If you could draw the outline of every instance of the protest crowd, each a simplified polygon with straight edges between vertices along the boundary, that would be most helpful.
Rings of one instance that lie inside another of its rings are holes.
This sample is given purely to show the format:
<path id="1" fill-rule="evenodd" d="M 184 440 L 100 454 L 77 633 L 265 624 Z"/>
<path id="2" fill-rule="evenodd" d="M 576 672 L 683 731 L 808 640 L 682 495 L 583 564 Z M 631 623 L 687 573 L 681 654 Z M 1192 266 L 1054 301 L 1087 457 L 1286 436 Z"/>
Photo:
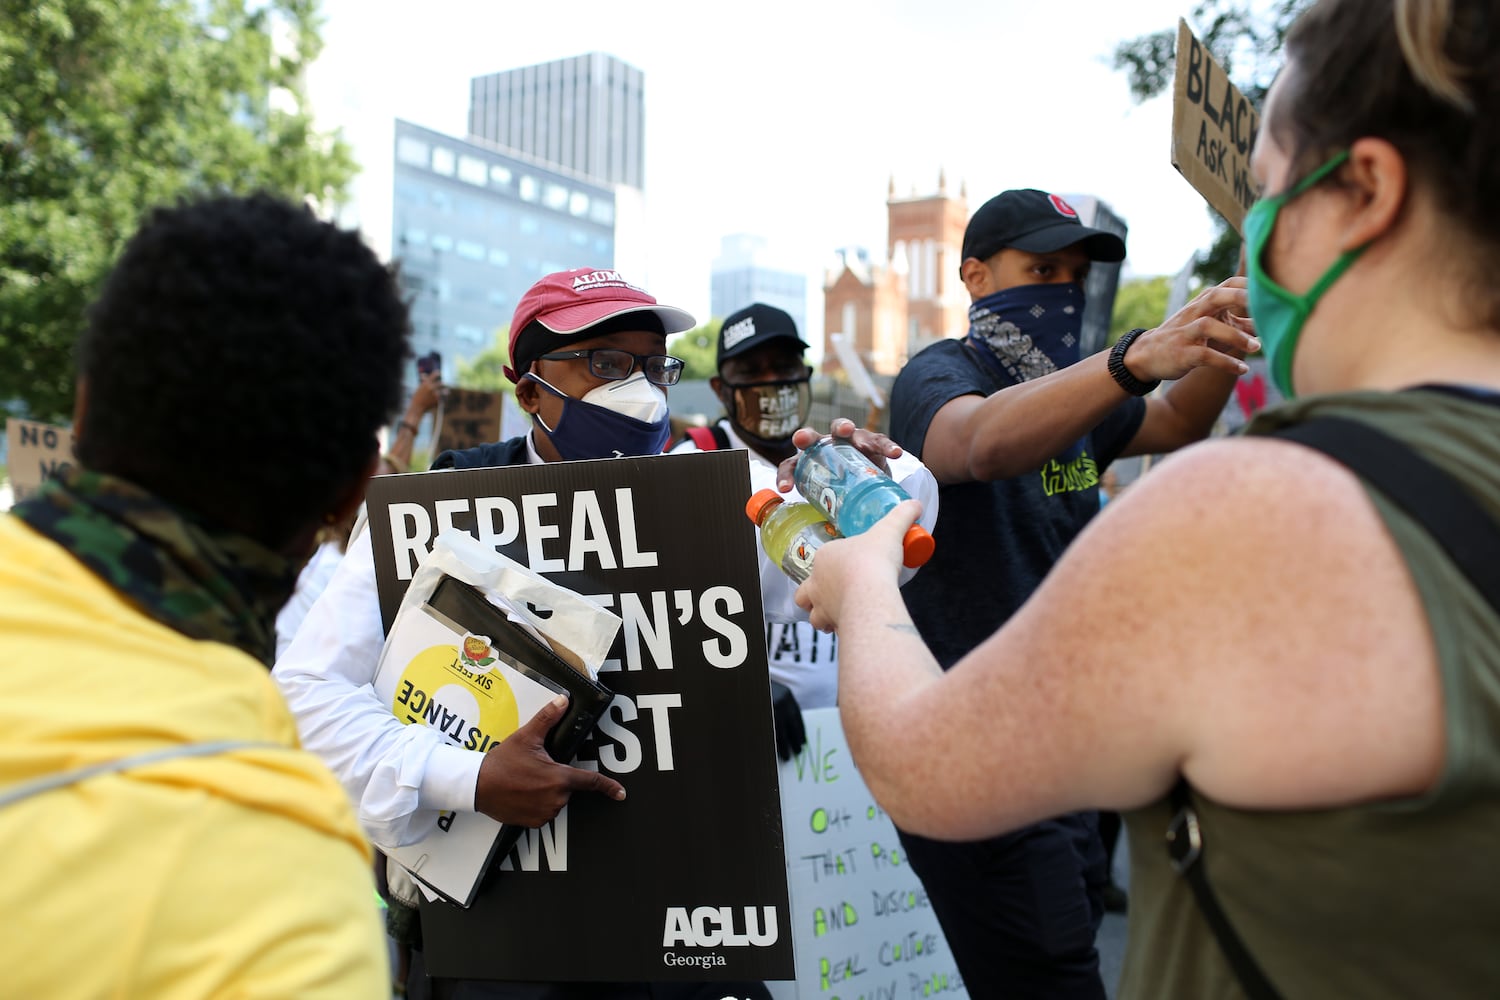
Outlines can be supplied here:
<path id="1" fill-rule="evenodd" d="M 790 314 L 759 301 L 724 318 L 714 349 L 716 420 L 674 440 L 670 397 L 685 368 L 668 341 L 697 321 L 606 266 L 538 273 L 509 325 L 506 378 L 527 430 L 411 464 L 421 423 L 443 407 L 442 373 L 425 370 L 408 396 L 412 326 L 395 274 L 354 234 L 276 196 L 207 194 L 148 211 L 92 304 L 76 352 L 75 464 L 0 516 L 0 660 L 13 672 L 0 747 L 0 830 L 13 849 L 0 888 L 13 913 L 4 996 L 772 999 L 791 955 L 777 773 L 811 759 L 804 713 L 836 709 L 854 759 L 937 921 L 963 989 L 973 998 L 1484 997 L 1500 986 L 1500 473 L 1500 5 L 1493 0 L 1316 0 L 1290 32 L 1250 159 L 1259 196 L 1243 219 L 1244 264 L 1150 327 L 1083 354 L 1084 283 L 1092 267 L 1125 260 L 1126 244 L 1038 186 L 996 192 L 968 220 L 960 256 L 969 325 L 908 358 L 890 392 L 888 434 L 841 419 L 810 428 L 810 347 Z M 757 490 L 833 508 L 797 482 L 804 450 L 831 437 L 910 497 L 865 532 L 821 541 L 800 580 L 764 548 L 744 509 Z M 648 888 L 675 862 L 691 869 L 650 927 L 607 927 L 575 879 Z M 1128 908 L 1111 859 L 1122 823 L 1129 857 L 1129 942 L 1120 983 L 1106 982 L 1096 941 L 1105 913 Z M 1214 428 L 1257 354 L 1284 399 L 1227 437 Z M 596 714 L 579 715 L 577 685 L 527 699 L 511 675 L 541 681 L 553 661 L 605 692 Z M 506 621 L 482 636 L 439 598 L 438 571 Z M 462 637 L 435 659 L 393 663 L 396 636 L 423 627 Z M 481 864 L 455 891 L 432 843 L 453 842 L 479 835 Z M 636 851 L 687 798 L 704 819 L 648 862 Z M 662 946 L 638 972 L 609 951 L 614 932 Z M 741 858 L 714 845 L 724 816 L 744 825 Z M 1162 457 L 1124 490 L 1114 466 L 1129 456 Z M 570 957 L 558 974 L 538 975 L 537 952 L 555 942 Z M 935 542 L 921 566 L 902 553 L 914 524 Z M 695 491 L 675 512 L 657 502 L 669 484 Z M 820 996 L 837 994 L 837 966 L 824 963 Z M 590 829 L 617 837 L 586 856 Z"/>

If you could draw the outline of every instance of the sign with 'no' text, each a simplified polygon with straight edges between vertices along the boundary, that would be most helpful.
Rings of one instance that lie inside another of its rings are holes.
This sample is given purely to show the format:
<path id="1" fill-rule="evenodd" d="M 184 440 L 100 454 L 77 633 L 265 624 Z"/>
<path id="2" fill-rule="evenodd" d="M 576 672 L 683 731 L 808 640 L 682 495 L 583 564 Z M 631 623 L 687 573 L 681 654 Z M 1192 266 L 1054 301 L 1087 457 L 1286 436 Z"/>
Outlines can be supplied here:
<path id="1" fill-rule="evenodd" d="M 19 502 L 36 492 L 44 481 L 72 464 L 73 434 L 68 428 L 11 417 L 7 422 L 8 469 L 15 500 Z"/>
<path id="2" fill-rule="evenodd" d="M 1235 230 L 1243 235 L 1243 219 L 1257 195 L 1250 173 L 1250 155 L 1260 123 L 1259 113 L 1232 83 L 1204 45 L 1193 34 L 1184 19 L 1179 21 L 1174 90 L 1171 162 L 1184 177 Z"/>

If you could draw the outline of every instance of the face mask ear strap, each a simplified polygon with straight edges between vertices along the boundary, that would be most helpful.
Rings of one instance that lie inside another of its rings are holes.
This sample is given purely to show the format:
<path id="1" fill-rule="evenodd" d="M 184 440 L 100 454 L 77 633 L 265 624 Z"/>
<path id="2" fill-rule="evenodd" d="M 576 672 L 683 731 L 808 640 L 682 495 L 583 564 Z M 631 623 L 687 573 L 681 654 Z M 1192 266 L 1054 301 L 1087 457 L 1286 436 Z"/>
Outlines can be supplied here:
<path id="1" fill-rule="evenodd" d="M 1346 149 L 1329 160 L 1298 183 L 1288 192 L 1282 196 L 1283 202 L 1306 192 L 1326 178 L 1342 165 L 1349 160 L 1352 150 Z"/>

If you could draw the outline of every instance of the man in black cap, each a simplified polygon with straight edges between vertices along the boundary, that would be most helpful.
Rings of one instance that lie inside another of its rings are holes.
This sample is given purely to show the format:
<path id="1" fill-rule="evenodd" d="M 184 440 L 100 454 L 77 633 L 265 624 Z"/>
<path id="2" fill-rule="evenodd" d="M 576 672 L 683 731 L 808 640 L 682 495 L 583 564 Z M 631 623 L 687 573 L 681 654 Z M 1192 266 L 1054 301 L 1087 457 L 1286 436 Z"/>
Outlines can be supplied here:
<path id="1" fill-rule="evenodd" d="M 689 427 L 686 438 L 671 449 L 673 453 L 737 448 L 749 450 L 751 491 L 776 487 L 777 464 L 797 453 L 791 436 L 809 418 L 811 369 L 803 358 L 808 346 L 800 337 L 794 319 L 783 310 L 763 303 L 754 303 L 725 317 L 720 329 L 717 351 L 717 376 L 709 381 L 727 414 L 710 427 Z M 761 552 L 761 580 L 769 666 L 772 679 L 778 754 L 788 760 L 804 742 L 800 710 L 834 706 L 837 680 L 836 637 L 813 629 L 793 600 L 795 582 Z M 924 504 L 923 526 L 930 530 L 937 517 L 937 482 L 912 455 L 887 459 L 891 475 Z M 793 491 L 784 498 L 788 503 L 803 499 Z"/>
<path id="2" fill-rule="evenodd" d="M 1204 292 L 1156 329 L 1127 332 L 1111 349 L 1080 359 L 1085 277 L 1093 261 L 1123 261 L 1126 245 L 1114 234 L 1085 227 L 1067 201 L 1041 190 L 1006 190 L 977 209 L 964 234 L 960 276 L 971 298 L 969 334 L 930 346 L 911 359 L 893 383 L 890 436 L 925 463 L 941 485 L 935 556 L 904 590 L 907 607 L 925 642 L 946 670 L 989 636 L 1020 607 L 1098 508 L 1099 475 L 1118 456 L 1166 452 L 1207 436 L 1244 366 L 1241 354 L 1258 349 L 1248 318 L 1244 278 L 1235 277 Z M 1095 813 L 1065 816 L 980 843 L 943 843 L 901 832 L 908 859 L 923 881 L 971 997 L 1104 998 L 1094 937 L 1103 915 L 1101 894 L 1108 876 Z M 1145 400 L 1162 380 L 1175 380 L 1169 390 Z M 1110 622 L 1079 622 L 1079 628 L 1110 628 Z"/>

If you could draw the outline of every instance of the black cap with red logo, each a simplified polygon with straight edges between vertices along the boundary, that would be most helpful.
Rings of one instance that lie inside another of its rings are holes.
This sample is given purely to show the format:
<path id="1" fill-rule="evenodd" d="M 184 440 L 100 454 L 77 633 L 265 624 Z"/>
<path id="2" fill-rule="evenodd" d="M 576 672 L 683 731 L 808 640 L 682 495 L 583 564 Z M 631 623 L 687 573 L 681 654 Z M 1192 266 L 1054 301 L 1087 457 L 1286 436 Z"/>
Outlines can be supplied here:
<path id="1" fill-rule="evenodd" d="M 1060 196 L 1034 189 L 1016 189 L 1003 192 L 984 203 L 972 216 L 966 228 L 962 248 L 962 259 L 974 258 L 983 261 L 1007 247 L 1033 253 L 1049 253 L 1078 244 L 1092 260 L 1111 263 L 1121 261 L 1127 256 L 1124 241 L 1115 234 L 1082 225 L 1077 212 Z"/>

